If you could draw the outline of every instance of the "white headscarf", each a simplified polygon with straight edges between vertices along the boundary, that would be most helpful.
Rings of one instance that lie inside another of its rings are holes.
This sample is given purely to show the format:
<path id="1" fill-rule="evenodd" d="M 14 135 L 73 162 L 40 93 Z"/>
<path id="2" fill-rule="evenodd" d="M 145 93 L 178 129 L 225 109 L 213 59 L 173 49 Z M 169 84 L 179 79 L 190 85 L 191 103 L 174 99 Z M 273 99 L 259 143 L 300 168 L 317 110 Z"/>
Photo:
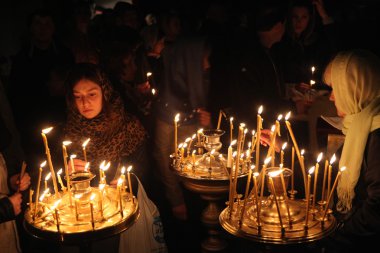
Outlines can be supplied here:
<path id="1" fill-rule="evenodd" d="M 342 174 L 337 189 L 338 199 L 337 210 L 344 213 L 349 211 L 352 206 L 352 200 L 355 196 L 354 189 L 357 183 L 360 173 L 365 148 L 369 133 L 380 127 L 380 59 L 370 52 L 363 50 L 353 50 L 339 53 L 332 62 L 331 69 L 331 81 L 337 109 L 345 114 L 342 131 L 346 136 L 339 164 L 340 168 L 346 165 L 347 169 Z"/>

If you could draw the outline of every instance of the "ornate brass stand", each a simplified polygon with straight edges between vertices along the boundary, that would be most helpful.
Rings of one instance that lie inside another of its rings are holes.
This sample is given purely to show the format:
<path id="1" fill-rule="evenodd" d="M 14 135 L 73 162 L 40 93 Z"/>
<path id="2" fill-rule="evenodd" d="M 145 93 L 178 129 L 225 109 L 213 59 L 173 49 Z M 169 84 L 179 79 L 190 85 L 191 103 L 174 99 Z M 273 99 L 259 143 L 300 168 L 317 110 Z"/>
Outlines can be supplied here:
<path id="1" fill-rule="evenodd" d="M 208 237 L 203 241 L 201 246 L 203 252 L 216 252 L 224 250 L 227 246 L 227 242 L 221 238 L 221 229 L 219 221 L 219 217 L 220 213 L 223 209 L 220 204 L 223 199 L 226 199 L 229 188 L 229 173 L 226 167 L 226 155 L 218 153 L 222 145 L 219 137 L 225 132 L 221 130 L 207 130 L 203 132 L 204 136 L 201 146 L 209 151 L 205 154 L 201 154 L 185 157 L 176 156 L 173 160 L 173 168 L 175 172 L 181 179 L 184 186 L 189 190 L 199 194 L 203 200 L 207 201 L 207 207 L 202 211 L 201 221 L 208 231 Z M 247 173 L 247 171 L 238 171 L 238 177 L 243 178 Z"/>
<path id="2" fill-rule="evenodd" d="M 90 181 L 95 176 L 88 172 L 82 172 L 70 176 L 71 180 L 71 191 L 58 192 L 61 194 L 53 195 L 47 194 L 37 203 L 31 203 L 25 214 L 24 226 L 27 232 L 36 238 L 54 241 L 58 243 L 69 244 L 83 245 L 92 241 L 112 236 L 120 233 L 128 229 L 137 219 L 139 215 L 139 210 L 138 205 L 133 196 L 121 189 L 116 189 L 107 185 L 101 188 L 90 187 Z"/>

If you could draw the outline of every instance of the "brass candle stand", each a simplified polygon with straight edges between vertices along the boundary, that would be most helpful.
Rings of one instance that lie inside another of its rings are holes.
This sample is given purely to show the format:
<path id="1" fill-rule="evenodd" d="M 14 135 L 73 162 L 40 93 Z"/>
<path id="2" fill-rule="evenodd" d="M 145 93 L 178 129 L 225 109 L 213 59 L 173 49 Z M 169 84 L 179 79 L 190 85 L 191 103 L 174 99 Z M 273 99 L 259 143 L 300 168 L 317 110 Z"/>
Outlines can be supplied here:
<path id="1" fill-rule="evenodd" d="M 208 237 L 203 241 L 201 246 L 203 252 L 211 252 L 222 251 L 227 247 L 227 243 L 221 236 L 221 230 L 219 220 L 219 216 L 223 208 L 220 203 L 226 198 L 230 185 L 230 171 L 226 168 L 227 159 L 226 155 L 218 152 L 222 147 L 220 140 L 225 131 L 218 129 L 203 130 L 203 136 L 197 145 L 198 155 L 194 152 L 190 155 L 185 156 L 177 155 L 172 155 L 172 167 L 174 171 L 180 178 L 184 186 L 189 190 L 199 194 L 202 199 L 207 201 L 207 205 L 202 212 L 201 221 L 208 231 Z M 247 175 L 248 170 L 240 168 L 237 173 L 239 181 Z M 207 152 L 203 153 L 204 148 Z"/>
<path id="2" fill-rule="evenodd" d="M 289 169 L 277 167 L 270 167 L 265 170 L 265 175 L 259 175 L 257 172 L 252 175 L 254 183 L 251 192 L 248 196 L 246 201 L 234 201 L 232 206 L 229 206 L 222 211 L 219 218 L 221 226 L 230 234 L 257 242 L 284 245 L 311 242 L 319 240 L 330 234 L 336 228 L 336 220 L 332 215 L 328 214 L 323 218 L 325 209 L 324 205 L 318 206 L 314 209 L 311 208 L 312 199 L 308 191 L 306 199 L 289 198 L 287 190 L 288 181 L 292 173 Z M 260 176 L 265 176 L 265 185 L 270 194 L 266 196 L 260 194 L 261 187 L 255 183 L 261 181 Z"/>
<path id="3" fill-rule="evenodd" d="M 138 202 L 133 200 L 134 196 L 122 189 L 117 189 L 105 184 L 100 187 L 90 187 L 90 181 L 96 176 L 87 171 L 70 174 L 70 190 L 61 191 L 59 195 L 46 193 L 40 199 L 39 203 L 30 203 L 28 208 L 25 212 L 25 217 L 24 226 L 27 232 L 36 238 L 54 241 L 66 244 L 75 244 L 82 245 L 91 241 L 106 238 L 120 233 L 128 229 L 137 220 L 139 213 Z"/>

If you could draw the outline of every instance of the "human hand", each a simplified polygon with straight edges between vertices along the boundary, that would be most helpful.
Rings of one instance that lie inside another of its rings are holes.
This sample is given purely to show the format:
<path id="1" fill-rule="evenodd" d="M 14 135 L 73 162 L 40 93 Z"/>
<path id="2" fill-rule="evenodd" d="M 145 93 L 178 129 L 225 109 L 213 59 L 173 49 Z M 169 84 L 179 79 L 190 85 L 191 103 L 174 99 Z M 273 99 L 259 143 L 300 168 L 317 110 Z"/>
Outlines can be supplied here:
<path id="1" fill-rule="evenodd" d="M 211 116 L 210 112 L 206 111 L 202 108 L 198 108 L 197 110 L 198 120 L 200 125 L 204 127 L 209 127 L 211 123 Z"/>
<path id="2" fill-rule="evenodd" d="M 261 131 L 260 140 L 260 144 L 266 147 L 270 145 L 271 134 L 272 134 L 271 130 L 267 129 L 262 129 Z M 278 138 L 276 137 L 275 147 L 275 152 L 280 152 L 282 145 L 282 141 Z"/>
<path id="3" fill-rule="evenodd" d="M 19 178 L 21 173 L 13 175 L 10 179 L 11 188 L 15 191 L 19 190 L 22 191 L 26 190 L 30 186 L 31 182 L 31 179 L 28 173 L 26 171 L 21 179 Z"/>
<path id="4" fill-rule="evenodd" d="M 21 209 L 22 197 L 21 193 L 15 193 L 15 194 L 9 197 L 9 199 L 12 204 L 15 216 L 16 216 L 21 213 Z"/>
<path id="5" fill-rule="evenodd" d="M 313 0 L 312 3 L 315 7 L 316 8 L 318 13 L 322 19 L 322 21 L 329 21 L 331 19 L 327 13 L 325 8 L 324 5 L 323 0 Z"/>

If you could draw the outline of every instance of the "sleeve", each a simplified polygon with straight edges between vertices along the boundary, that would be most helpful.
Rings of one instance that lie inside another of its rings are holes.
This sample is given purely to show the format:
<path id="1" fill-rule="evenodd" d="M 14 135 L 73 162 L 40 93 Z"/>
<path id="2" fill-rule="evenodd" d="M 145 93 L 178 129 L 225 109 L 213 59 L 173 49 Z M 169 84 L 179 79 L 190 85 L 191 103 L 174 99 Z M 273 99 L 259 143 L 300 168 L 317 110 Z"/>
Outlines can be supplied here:
<path id="1" fill-rule="evenodd" d="M 343 236 L 350 239 L 351 241 L 358 240 L 365 238 L 370 238 L 374 236 L 378 236 L 380 233 L 380 157 L 377 153 L 380 149 L 380 128 L 374 132 L 370 134 L 364 155 L 364 158 L 362 166 L 363 171 L 358 183 L 364 185 L 364 193 L 356 192 L 359 194 L 367 197 L 363 200 L 361 204 L 349 218 L 345 221 L 343 226 L 339 229 L 338 233 Z"/>
<path id="2" fill-rule="evenodd" d="M 14 219 L 15 217 L 12 204 L 11 203 L 9 199 L 10 198 L 5 197 L 5 198 L 0 199 L 0 224 L 7 221 Z"/>

